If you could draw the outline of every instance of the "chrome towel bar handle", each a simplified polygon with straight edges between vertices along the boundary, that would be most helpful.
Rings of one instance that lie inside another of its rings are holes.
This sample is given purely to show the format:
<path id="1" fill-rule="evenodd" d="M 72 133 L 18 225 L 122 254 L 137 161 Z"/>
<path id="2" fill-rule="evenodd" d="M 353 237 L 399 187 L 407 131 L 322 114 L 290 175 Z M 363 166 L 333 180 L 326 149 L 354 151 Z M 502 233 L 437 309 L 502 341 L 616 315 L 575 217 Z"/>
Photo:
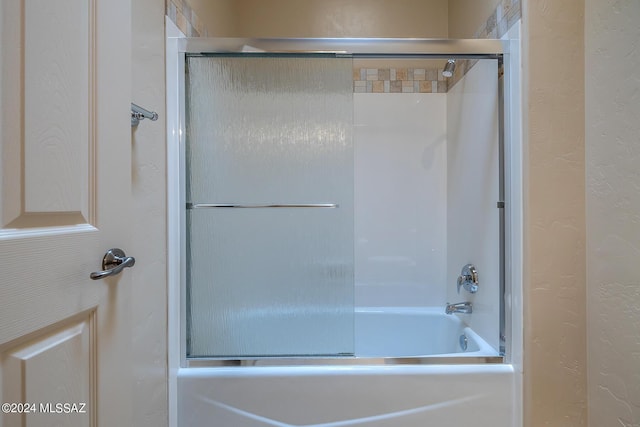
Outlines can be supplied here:
<path id="1" fill-rule="evenodd" d="M 158 120 L 158 113 L 150 111 L 135 104 L 131 102 L 131 126 L 134 127 L 139 124 L 140 120 L 147 119 L 154 121 Z"/>
<path id="2" fill-rule="evenodd" d="M 187 203 L 186 208 L 189 209 L 223 208 L 294 208 L 328 208 L 333 209 L 339 207 L 339 205 L 334 203 L 322 204 L 229 204 L 207 203 Z"/>

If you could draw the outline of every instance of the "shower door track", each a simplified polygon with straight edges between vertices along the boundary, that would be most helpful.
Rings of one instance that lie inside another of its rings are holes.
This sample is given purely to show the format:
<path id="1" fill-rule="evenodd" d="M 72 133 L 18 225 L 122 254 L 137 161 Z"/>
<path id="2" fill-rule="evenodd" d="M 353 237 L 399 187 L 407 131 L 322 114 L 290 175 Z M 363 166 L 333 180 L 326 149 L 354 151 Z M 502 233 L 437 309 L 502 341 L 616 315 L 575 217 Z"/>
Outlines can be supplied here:
<path id="1" fill-rule="evenodd" d="M 434 356 L 412 357 L 361 357 L 353 356 L 337 357 L 297 356 L 293 357 L 281 356 L 254 358 L 249 357 L 243 358 L 188 358 L 184 367 L 188 368 L 219 367 L 241 367 L 310 366 L 361 366 L 426 365 L 493 364 L 501 364 L 505 362 L 503 356 Z"/>

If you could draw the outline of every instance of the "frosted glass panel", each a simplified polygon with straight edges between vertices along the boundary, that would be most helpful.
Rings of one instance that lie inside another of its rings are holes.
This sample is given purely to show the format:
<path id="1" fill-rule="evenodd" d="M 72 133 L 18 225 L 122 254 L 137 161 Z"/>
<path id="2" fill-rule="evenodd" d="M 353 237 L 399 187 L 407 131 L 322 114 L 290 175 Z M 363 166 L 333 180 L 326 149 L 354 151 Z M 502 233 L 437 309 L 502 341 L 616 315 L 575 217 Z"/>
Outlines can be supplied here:
<path id="1" fill-rule="evenodd" d="M 353 213 L 352 68 L 351 59 L 323 57 L 190 57 L 188 61 L 187 86 L 187 201 L 191 206 L 201 204 L 266 205 L 336 204 L 337 208 L 195 208 L 187 210 L 188 356 L 193 357 L 222 357 L 353 354 Z"/>
<path id="2" fill-rule="evenodd" d="M 188 63 L 188 143 L 189 181 L 188 202 L 199 203 L 203 201 L 261 203 L 333 203 L 337 197 L 350 200 L 353 184 L 353 150 L 351 132 L 353 111 L 352 60 L 344 58 L 301 58 L 191 57 Z"/>
<path id="3" fill-rule="evenodd" d="M 351 225 L 339 209 L 253 209 L 229 210 L 193 210 L 189 212 L 191 235 L 191 267 L 190 271 L 191 331 L 190 356 L 283 355 L 312 355 L 353 353 L 353 323 L 352 248 L 334 243 L 344 241 Z"/>

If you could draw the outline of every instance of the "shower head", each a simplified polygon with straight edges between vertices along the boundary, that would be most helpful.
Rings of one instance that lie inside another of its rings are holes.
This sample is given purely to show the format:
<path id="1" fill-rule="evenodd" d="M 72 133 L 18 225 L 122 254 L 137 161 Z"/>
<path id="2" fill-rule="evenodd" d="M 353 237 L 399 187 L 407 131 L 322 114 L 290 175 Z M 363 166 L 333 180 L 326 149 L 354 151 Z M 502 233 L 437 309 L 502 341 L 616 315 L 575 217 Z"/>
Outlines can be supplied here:
<path id="1" fill-rule="evenodd" d="M 449 59 L 442 72 L 443 76 L 448 78 L 452 77 L 455 69 L 455 59 Z"/>

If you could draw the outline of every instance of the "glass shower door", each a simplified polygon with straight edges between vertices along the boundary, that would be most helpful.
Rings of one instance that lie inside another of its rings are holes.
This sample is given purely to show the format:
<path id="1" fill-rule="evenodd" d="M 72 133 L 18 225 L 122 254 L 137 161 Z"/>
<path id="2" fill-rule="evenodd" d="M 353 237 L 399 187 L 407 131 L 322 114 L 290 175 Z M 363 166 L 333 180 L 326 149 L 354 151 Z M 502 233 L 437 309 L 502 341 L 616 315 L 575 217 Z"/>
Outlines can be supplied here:
<path id="1" fill-rule="evenodd" d="M 354 291 L 353 282 L 353 222 L 352 59 L 325 55 L 297 57 L 253 54 L 239 55 L 191 56 L 187 58 L 186 87 L 186 134 L 187 334 L 187 357 L 234 357 L 341 355 L 353 354 Z"/>

